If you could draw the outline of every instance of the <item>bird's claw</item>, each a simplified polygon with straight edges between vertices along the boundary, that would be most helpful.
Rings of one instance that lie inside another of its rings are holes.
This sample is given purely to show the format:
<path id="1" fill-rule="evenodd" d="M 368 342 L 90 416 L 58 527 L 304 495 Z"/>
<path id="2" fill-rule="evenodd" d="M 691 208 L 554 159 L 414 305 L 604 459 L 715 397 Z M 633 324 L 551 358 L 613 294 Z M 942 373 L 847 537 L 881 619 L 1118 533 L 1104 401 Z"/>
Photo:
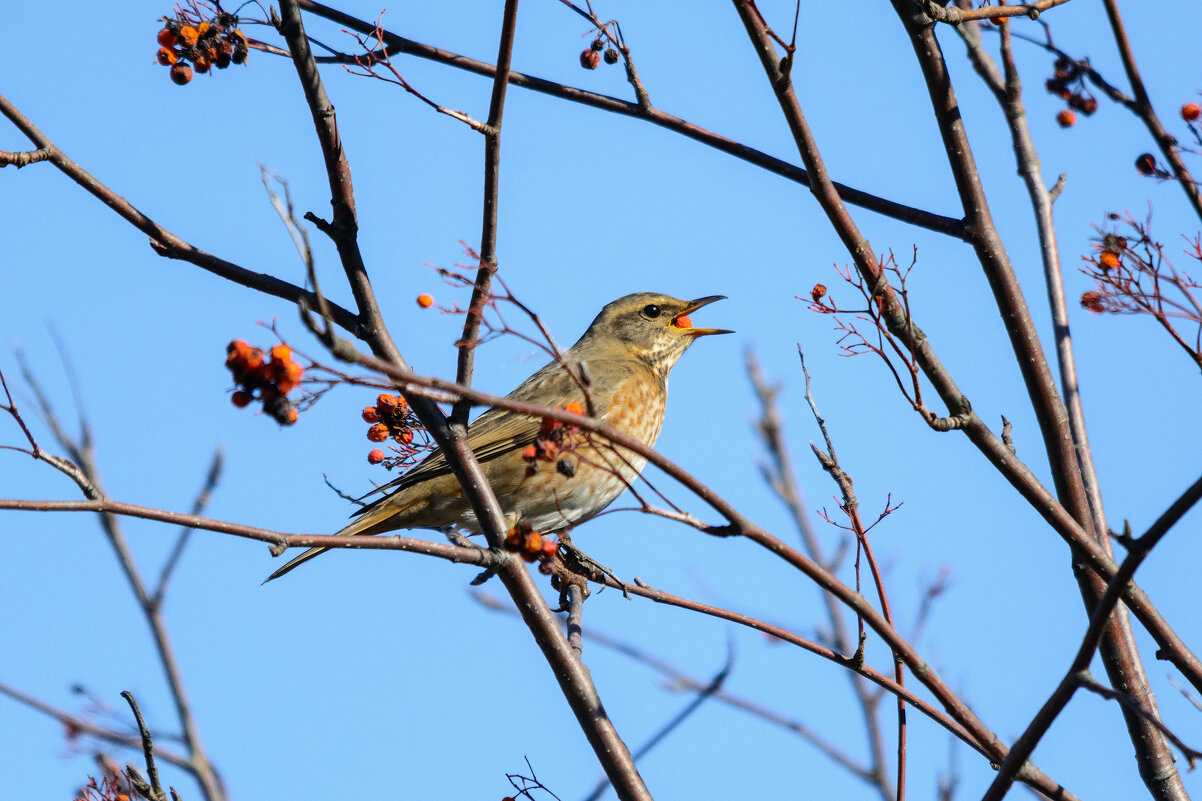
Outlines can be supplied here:
<path id="1" fill-rule="evenodd" d="M 560 612 L 567 609 L 567 589 L 574 584 L 580 586 L 586 599 L 591 594 L 587 583 L 594 581 L 606 587 L 606 579 L 610 580 L 620 588 L 627 599 L 630 597 L 625 584 L 619 580 L 614 572 L 575 547 L 567 533 L 563 531 L 559 536 L 559 544 L 555 555 L 547 564 L 551 569 L 552 587 L 560 591 Z"/>

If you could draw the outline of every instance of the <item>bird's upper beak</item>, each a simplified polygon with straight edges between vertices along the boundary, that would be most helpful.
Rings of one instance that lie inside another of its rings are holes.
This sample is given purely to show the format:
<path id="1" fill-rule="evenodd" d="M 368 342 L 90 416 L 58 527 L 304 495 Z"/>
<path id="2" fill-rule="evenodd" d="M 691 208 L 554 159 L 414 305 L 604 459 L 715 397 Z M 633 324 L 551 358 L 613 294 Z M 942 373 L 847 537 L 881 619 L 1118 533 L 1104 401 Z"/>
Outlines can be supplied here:
<path id="1" fill-rule="evenodd" d="M 693 337 L 697 337 L 709 335 L 735 333 L 726 329 L 706 328 L 694 328 L 688 315 L 702 307 L 717 301 L 725 299 L 725 296 L 715 295 L 697 299 L 689 302 L 685 309 L 672 320 L 672 327 Z"/>

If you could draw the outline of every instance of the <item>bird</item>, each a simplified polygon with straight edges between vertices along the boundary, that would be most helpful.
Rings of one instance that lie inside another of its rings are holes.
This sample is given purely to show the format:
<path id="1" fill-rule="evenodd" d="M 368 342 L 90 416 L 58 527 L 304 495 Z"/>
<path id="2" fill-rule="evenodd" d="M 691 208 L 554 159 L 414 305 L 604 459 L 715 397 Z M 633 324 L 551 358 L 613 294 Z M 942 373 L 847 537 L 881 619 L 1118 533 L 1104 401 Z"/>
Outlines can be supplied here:
<path id="1" fill-rule="evenodd" d="M 734 332 L 724 329 L 693 327 L 689 314 L 726 296 L 716 295 L 686 301 L 661 293 L 643 292 L 627 295 L 605 305 L 574 346 L 530 376 L 506 397 L 514 400 L 561 408 L 575 402 L 602 421 L 652 447 L 664 422 L 669 373 L 686 350 L 700 337 Z M 561 532 L 598 515 L 626 490 L 645 464 L 645 458 L 585 432 L 545 424 L 542 418 L 493 407 L 469 423 L 468 441 L 511 526 L 520 523 L 541 534 Z M 361 497 L 383 496 L 353 512 L 354 520 L 337 535 L 372 535 L 400 529 L 457 529 L 480 534 L 481 528 L 442 452 L 437 449 L 403 475 Z M 289 561 L 265 579 L 271 582 L 329 549 L 316 546 Z"/>

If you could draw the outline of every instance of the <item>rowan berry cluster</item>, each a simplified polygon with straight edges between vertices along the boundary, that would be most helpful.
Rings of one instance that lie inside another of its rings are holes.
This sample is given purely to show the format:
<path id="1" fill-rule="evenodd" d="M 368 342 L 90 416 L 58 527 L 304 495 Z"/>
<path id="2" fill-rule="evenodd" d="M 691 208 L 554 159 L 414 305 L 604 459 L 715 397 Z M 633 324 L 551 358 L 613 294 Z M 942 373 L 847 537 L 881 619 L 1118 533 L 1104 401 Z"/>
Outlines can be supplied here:
<path id="1" fill-rule="evenodd" d="M 506 550 L 520 554 L 525 561 L 532 562 L 553 557 L 557 552 L 558 544 L 548 537 L 534 531 L 529 524 L 520 523 L 509 530 L 503 544 Z"/>
<path id="2" fill-rule="evenodd" d="M 611 46 L 607 48 L 604 40 L 598 36 L 591 44 L 589 48 L 580 53 L 580 63 L 583 68 L 590 70 L 596 69 L 603 59 L 606 64 L 614 64 L 618 62 L 620 57 L 618 51 Z M 604 55 L 601 54 L 604 49 Z"/>
<path id="3" fill-rule="evenodd" d="M 128 774 L 117 767 L 116 763 L 102 754 L 96 754 L 96 758 L 102 769 L 102 776 L 100 781 L 89 774 L 87 784 L 77 790 L 74 801 L 129 801 L 134 791 L 133 787 Z"/>
<path id="4" fill-rule="evenodd" d="M 558 472 L 567 477 L 574 477 L 576 470 L 576 462 L 564 455 L 576 449 L 575 435 L 579 430 L 577 426 L 550 419 L 544 418 L 534 442 L 523 450 L 522 457 L 528 464 L 526 472 L 528 476 L 537 473 L 539 461 L 554 463 Z M 580 403 L 570 402 L 563 407 L 565 411 L 583 415 L 585 410 Z"/>
<path id="5" fill-rule="evenodd" d="M 1098 107 L 1098 102 L 1088 91 L 1085 86 L 1085 70 L 1081 64 L 1063 55 L 1055 60 L 1053 77 L 1044 82 L 1047 91 L 1065 100 L 1068 108 L 1059 112 L 1056 119 L 1059 125 L 1066 128 L 1074 125 L 1076 121 L 1076 110 L 1087 116 L 1094 114 Z"/>
<path id="6" fill-rule="evenodd" d="M 364 422 L 371 424 L 367 431 L 367 438 L 373 442 L 384 442 L 390 440 L 396 443 L 389 448 L 397 455 L 389 457 L 383 449 L 377 448 L 369 452 L 368 461 L 372 464 L 384 464 L 387 469 L 410 464 L 429 447 L 428 440 L 415 444 L 415 433 L 422 430 L 420 422 L 405 399 L 397 395 L 383 393 L 378 396 L 375 404 L 365 407 L 360 414 Z"/>
<path id="7" fill-rule="evenodd" d="M 296 407 L 285 397 L 299 385 L 305 369 L 292 359 L 292 353 L 289 346 L 282 344 L 271 347 L 269 360 L 265 358 L 262 349 L 250 346 L 245 340 L 234 340 L 227 347 L 226 366 L 230 369 L 239 388 L 233 392 L 231 399 L 235 407 L 244 408 L 256 399 L 262 403 L 264 411 L 282 425 L 291 425 L 297 421 L 298 413 Z"/>
<path id="8" fill-rule="evenodd" d="M 1123 266 L 1122 256 L 1128 249 L 1128 243 L 1126 238 L 1113 233 L 1104 233 L 1101 239 L 1101 247 L 1096 256 L 1086 258 L 1097 270 L 1097 275 L 1101 278 L 1106 279 L 1112 271 L 1117 270 Z M 1108 310 L 1106 299 L 1102 292 L 1091 290 L 1083 293 L 1080 300 L 1081 306 L 1094 314 L 1099 314 Z M 1117 215 L 1110 215 L 1113 220 Z"/>
<path id="9" fill-rule="evenodd" d="M 163 17 L 164 27 L 156 34 L 159 47 L 156 58 L 159 64 L 170 67 L 170 79 L 179 86 L 191 82 L 193 72 L 206 73 L 213 67 L 224 70 L 231 64 L 244 64 L 249 54 L 248 40 L 237 26 L 238 16 L 225 12 L 219 12 L 210 20 L 195 21 L 185 12 L 180 10 L 174 18 Z"/>

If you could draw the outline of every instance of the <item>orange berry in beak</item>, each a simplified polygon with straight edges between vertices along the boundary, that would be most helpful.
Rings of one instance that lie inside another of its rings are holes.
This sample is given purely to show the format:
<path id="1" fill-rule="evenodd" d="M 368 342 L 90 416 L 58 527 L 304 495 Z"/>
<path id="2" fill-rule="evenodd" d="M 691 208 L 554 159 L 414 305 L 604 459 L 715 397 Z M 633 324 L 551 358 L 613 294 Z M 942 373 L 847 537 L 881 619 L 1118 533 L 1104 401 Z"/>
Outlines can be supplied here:
<path id="1" fill-rule="evenodd" d="M 678 328 L 687 329 L 692 328 L 692 323 L 690 318 L 686 315 L 680 315 L 673 321 L 673 325 Z"/>

